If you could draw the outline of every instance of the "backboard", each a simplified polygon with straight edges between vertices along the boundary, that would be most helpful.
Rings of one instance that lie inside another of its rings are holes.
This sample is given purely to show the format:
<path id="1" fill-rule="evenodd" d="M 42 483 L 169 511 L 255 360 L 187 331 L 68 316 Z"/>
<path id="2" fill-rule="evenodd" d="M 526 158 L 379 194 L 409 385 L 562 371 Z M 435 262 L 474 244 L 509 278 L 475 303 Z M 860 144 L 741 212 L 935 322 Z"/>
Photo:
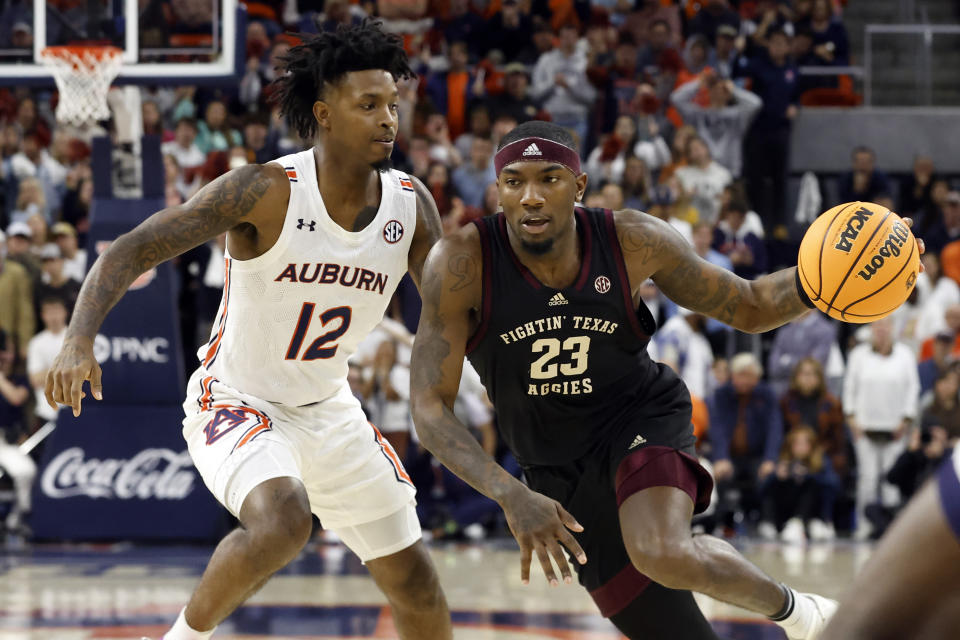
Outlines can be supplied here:
<path id="1" fill-rule="evenodd" d="M 245 59 L 246 10 L 235 0 L 17 0 L 0 3 L 0 86 L 45 86 L 54 84 L 50 72 L 40 61 L 40 53 L 45 47 L 70 44 L 111 44 L 123 50 L 123 66 L 114 84 L 202 84 L 206 85 L 232 83 L 242 76 Z"/>

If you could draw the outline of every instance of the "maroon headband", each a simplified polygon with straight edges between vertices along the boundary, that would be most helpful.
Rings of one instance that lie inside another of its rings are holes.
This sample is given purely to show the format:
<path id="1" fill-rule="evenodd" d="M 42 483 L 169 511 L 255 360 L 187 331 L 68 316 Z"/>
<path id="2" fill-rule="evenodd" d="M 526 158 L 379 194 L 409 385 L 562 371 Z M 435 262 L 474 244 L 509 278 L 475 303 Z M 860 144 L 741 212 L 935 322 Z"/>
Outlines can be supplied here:
<path id="1" fill-rule="evenodd" d="M 494 159 L 496 175 L 499 176 L 503 168 L 516 162 L 533 161 L 555 162 L 564 166 L 576 176 L 581 174 L 580 158 L 576 151 L 566 146 L 550 140 L 538 137 L 526 137 L 506 145 L 497 152 Z"/>

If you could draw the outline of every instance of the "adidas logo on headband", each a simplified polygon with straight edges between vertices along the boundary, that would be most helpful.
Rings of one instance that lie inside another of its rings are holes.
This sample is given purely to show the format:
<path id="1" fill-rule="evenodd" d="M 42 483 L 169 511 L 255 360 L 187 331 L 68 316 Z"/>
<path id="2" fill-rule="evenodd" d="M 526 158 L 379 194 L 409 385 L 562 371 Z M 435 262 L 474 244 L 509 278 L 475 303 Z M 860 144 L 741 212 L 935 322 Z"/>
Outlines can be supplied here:
<path id="1" fill-rule="evenodd" d="M 541 156 L 542 152 L 536 144 L 537 143 L 532 143 L 523 151 L 522 156 Z"/>

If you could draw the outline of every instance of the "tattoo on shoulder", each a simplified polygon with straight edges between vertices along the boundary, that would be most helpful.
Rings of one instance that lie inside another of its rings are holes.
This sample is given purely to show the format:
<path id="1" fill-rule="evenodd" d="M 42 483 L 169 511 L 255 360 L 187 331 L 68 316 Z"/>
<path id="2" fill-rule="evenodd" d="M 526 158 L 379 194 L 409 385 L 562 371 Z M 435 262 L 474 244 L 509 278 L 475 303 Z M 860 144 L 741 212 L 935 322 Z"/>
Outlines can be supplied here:
<path id="1" fill-rule="evenodd" d="M 449 273 L 457 279 L 450 287 L 448 291 L 456 292 L 468 287 L 476 281 L 479 269 L 478 269 L 475 258 L 465 253 L 459 253 L 450 257 L 448 261 L 448 267 Z"/>
<path id="2" fill-rule="evenodd" d="M 651 261 L 660 256 L 667 242 L 663 235 L 652 230 L 646 231 L 634 226 L 628 226 L 620 232 L 621 245 L 624 252 L 636 254 L 642 262 Z"/>
<path id="3" fill-rule="evenodd" d="M 439 305 L 442 294 L 442 275 L 435 270 L 429 270 L 424 274 L 423 293 L 425 302 L 421 318 L 421 327 L 417 332 L 423 336 L 414 342 L 414 349 L 418 356 L 423 358 L 427 366 L 412 367 L 413 384 L 420 388 L 432 387 L 441 383 L 443 379 L 442 363 L 450 353 L 451 346 L 444 336 L 445 324 L 439 310 Z"/>

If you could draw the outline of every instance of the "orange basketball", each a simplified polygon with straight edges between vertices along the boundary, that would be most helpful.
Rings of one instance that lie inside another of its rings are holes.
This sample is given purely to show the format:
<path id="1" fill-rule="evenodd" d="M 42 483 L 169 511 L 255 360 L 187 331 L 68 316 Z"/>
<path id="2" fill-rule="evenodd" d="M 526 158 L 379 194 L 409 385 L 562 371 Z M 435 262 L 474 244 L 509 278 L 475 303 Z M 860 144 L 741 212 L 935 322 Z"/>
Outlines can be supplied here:
<path id="1" fill-rule="evenodd" d="M 833 318 L 852 323 L 867 323 L 888 316 L 905 301 L 914 287 L 920 267 L 920 255 L 917 243 L 909 228 L 897 214 L 877 204 L 865 202 L 851 202 L 834 207 L 817 218 L 805 233 L 799 250 L 798 268 L 801 285 L 816 307 Z"/>

